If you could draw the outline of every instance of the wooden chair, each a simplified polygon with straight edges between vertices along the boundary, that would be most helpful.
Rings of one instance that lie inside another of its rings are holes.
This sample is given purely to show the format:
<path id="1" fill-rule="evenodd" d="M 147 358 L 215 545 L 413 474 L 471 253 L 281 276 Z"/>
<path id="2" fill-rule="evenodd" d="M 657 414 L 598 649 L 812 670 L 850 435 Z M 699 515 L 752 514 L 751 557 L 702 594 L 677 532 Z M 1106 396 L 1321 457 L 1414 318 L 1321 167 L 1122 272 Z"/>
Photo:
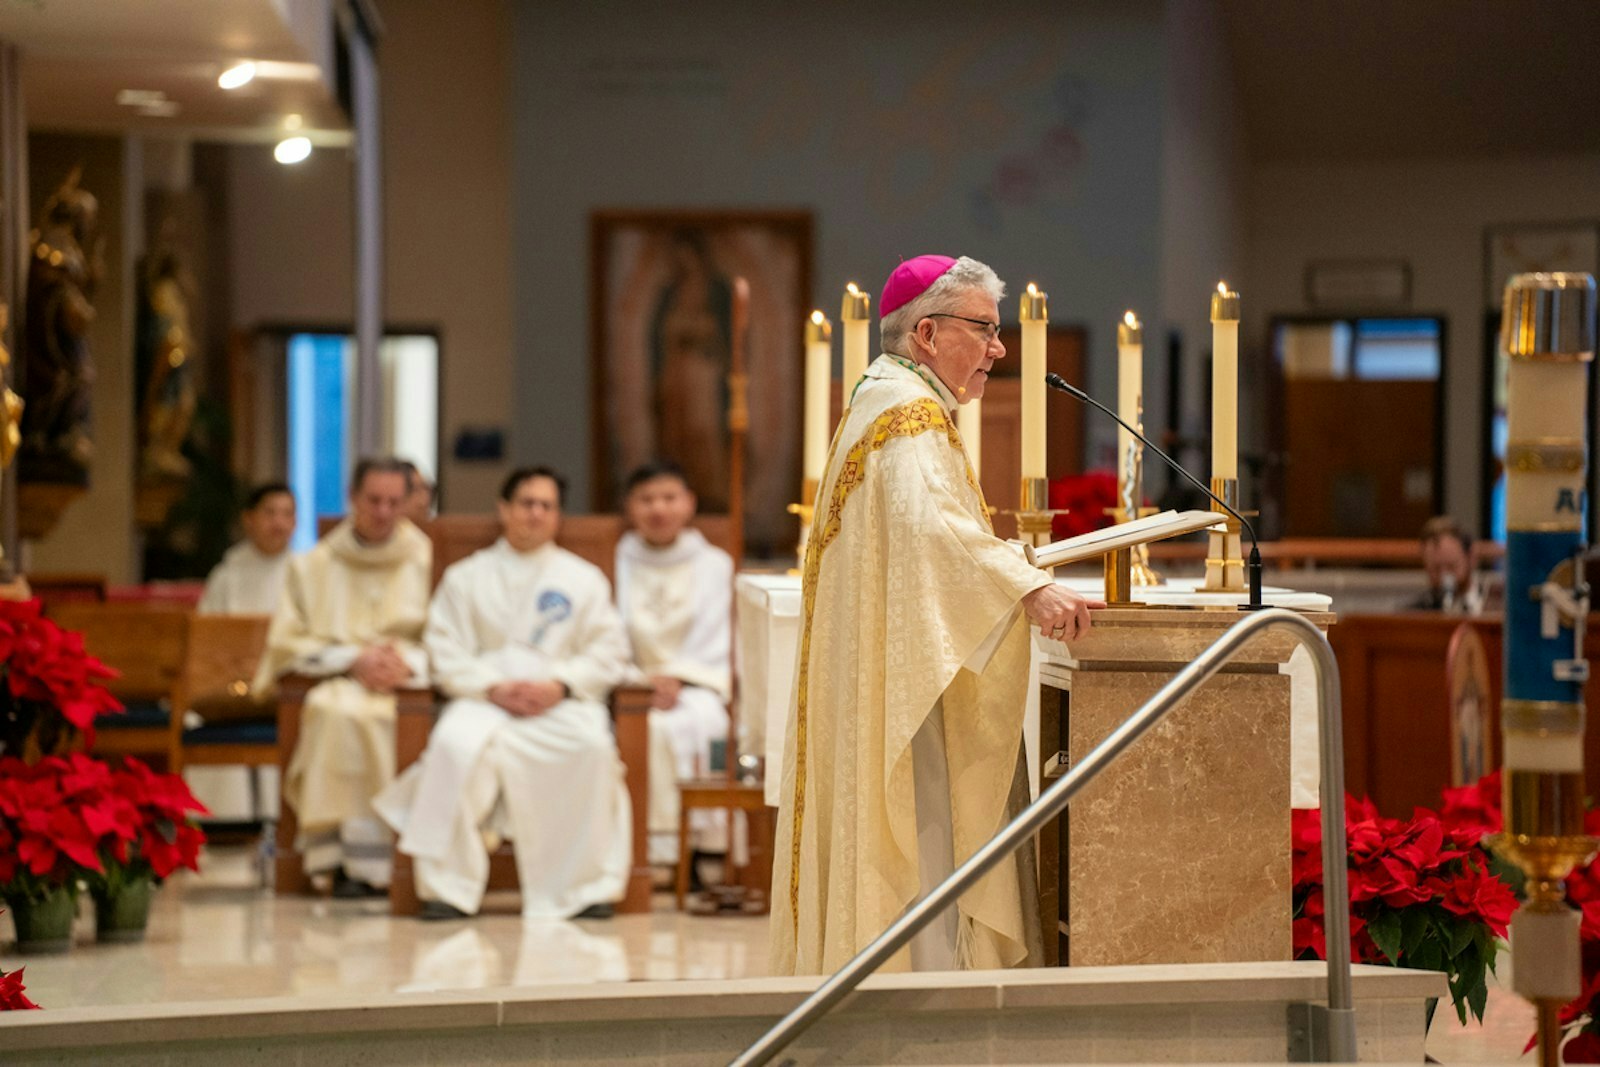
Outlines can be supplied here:
<path id="1" fill-rule="evenodd" d="M 187 649 L 189 611 L 184 605 L 165 602 L 106 603 L 69 601 L 52 605 L 48 615 L 63 628 L 83 633 L 85 649 L 121 674 L 106 685 L 126 706 L 126 714 L 106 716 L 97 721 L 94 752 L 100 755 L 135 755 L 174 770 L 181 764 L 181 715 L 173 712 L 180 702 L 179 684 Z"/>
<path id="2" fill-rule="evenodd" d="M 299 674 L 290 674 L 278 679 L 276 708 L 276 748 L 278 763 L 285 776 L 296 747 L 306 694 L 323 679 Z M 276 831 L 274 871 L 275 892 L 279 895 L 298 895 L 310 892 L 312 887 L 296 845 L 298 825 L 294 812 L 280 793 L 279 816 Z M 432 689 L 413 689 L 397 691 L 397 724 L 425 716 L 430 723 L 433 716 L 434 696 Z"/>
<path id="3" fill-rule="evenodd" d="M 254 767 L 275 765 L 278 759 L 275 706 L 251 699 L 250 685 L 265 645 L 270 616 L 195 615 L 190 618 L 187 650 L 179 680 L 175 712 L 180 718 L 190 711 L 198 712 L 205 724 L 182 731 L 179 757 L 181 766 L 208 765 L 245 765 Z"/>

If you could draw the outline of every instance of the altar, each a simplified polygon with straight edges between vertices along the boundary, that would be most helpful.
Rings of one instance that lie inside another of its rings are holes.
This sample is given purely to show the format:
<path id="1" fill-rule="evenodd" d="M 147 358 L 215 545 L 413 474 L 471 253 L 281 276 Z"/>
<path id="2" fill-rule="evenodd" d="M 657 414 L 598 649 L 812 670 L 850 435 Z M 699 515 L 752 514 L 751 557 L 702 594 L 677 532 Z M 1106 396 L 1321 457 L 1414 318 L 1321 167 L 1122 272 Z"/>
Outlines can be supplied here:
<path id="1" fill-rule="evenodd" d="M 1317 712 L 1310 658 L 1287 639 L 1266 637 L 1257 641 L 1102 777 L 1039 842 L 1041 909 L 1046 938 L 1047 962 L 1079 965 L 1290 959 L 1290 808 L 1318 805 Z M 1025 739 L 1034 793 L 1102 739 L 1175 673 L 1240 618 L 1238 594 L 1200 592 L 1197 580 L 1175 579 L 1161 586 L 1134 589 L 1135 606 L 1096 610 L 1091 633 L 1069 646 L 1034 635 Z M 735 580 L 742 751 L 765 755 L 767 803 L 776 805 L 798 642 L 802 592 L 798 575 L 745 573 Z M 1323 628 L 1333 622 L 1330 597 L 1269 586 L 1264 603 L 1307 613 Z M 1071 576 L 1057 582 L 1096 597 L 1103 589 L 1099 577 Z"/>

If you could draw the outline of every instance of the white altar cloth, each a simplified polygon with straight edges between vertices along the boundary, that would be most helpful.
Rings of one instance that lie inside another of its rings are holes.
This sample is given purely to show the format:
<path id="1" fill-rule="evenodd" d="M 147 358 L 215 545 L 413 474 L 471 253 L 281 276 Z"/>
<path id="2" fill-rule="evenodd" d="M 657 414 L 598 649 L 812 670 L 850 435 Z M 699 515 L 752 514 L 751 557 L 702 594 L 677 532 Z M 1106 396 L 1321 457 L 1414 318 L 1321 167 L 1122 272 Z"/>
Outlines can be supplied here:
<path id="1" fill-rule="evenodd" d="M 737 623 L 735 660 L 739 683 L 740 717 L 740 751 L 766 756 L 765 794 L 768 805 L 777 806 L 785 729 L 794 686 L 801 604 L 801 578 L 797 575 L 769 573 L 740 573 L 735 582 Z M 1282 670 L 1291 677 L 1291 801 L 1294 808 L 1312 808 L 1318 805 L 1319 768 L 1315 678 L 1309 655 L 1299 648 Z M 1243 595 L 1200 592 L 1200 579 L 1173 578 L 1163 586 L 1134 589 L 1134 601 L 1153 605 L 1226 608 L 1243 602 Z M 1039 766 L 1038 668 L 1055 644 L 1035 635 L 1025 730 L 1029 766 Z M 1263 601 L 1268 606 L 1307 611 L 1332 611 L 1332 598 L 1324 594 L 1300 592 L 1278 587 L 1263 587 Z M 1097 576 L 1058 577 L 1058 583 L 1089 596 L 1103 596 L 1103 580 Z"/>

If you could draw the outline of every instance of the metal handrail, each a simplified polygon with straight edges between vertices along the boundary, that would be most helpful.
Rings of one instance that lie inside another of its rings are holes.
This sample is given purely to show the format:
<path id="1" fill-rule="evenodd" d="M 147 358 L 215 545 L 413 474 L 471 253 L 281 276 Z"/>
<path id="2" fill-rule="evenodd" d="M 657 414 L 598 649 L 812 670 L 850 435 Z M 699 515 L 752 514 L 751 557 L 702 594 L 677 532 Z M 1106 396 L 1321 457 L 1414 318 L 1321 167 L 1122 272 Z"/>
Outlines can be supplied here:
<path id="1" fill-rule="evenodd" d="M 1319 698 L 1322 839 L 1326 935 L 1329 951 L 1325 1062 L 1352 1063 L 1356 1058 L 1354 1015 L 1349 936 L 1342 727 L 1338 667 L 1327 637 L 1306 617 L 1284 609 L 1269 609 L 1250 614 L 1228 630 L 1000 832 L 963 862 L 944 882 L 914 904 L 870 944 L 732 1062 L 729 1067 L 757 1067 L 768 1062 L 908 942 L 944 908 L 955 901 L 993 867 L 1064 811 L 1069 801 L 1146 732 L 1227 663 L 1253 637 L 1266 630 L 1285 630 L 1310 652 L 1315 668 Z"/>

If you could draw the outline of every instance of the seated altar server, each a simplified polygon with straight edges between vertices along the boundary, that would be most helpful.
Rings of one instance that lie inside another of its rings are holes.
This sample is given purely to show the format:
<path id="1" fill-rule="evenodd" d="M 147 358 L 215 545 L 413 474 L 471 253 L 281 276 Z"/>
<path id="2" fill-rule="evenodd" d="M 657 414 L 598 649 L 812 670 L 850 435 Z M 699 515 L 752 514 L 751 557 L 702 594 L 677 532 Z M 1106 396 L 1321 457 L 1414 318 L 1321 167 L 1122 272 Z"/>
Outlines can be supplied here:
<path id="1" fill-rule="evenodd" d="M 803 602 L 795 697 L 786 734 L 771 915 L 773 973 L 817 974 L 839 968 L 994 834 L 1029 798 L 1022 754 L 1024 705 L 1030 665 L 1027 619 L 1058 639 L 1071 640 L 1088 630 L 1090 601 L 1064 588 L 994 534 L 953 414 L 958 404 L 981 397 L 992 365 L 1006 354 L 997 337 L 1003 284 L 990 268 L 966 257 L 922 256 L 903 263 L 889 276 L 880 303 L 883 354 L 871 364 L 835 434 L 819 490 L 803 570 Z M 901 969 L 995 968 L 1039 961 L 1042 951 L 1031 850 L 1023 849 L 993 870 L 888 965 Z"/>
<path id="2" fill-rule="evenodd" d="M 314 548 L 291 561 L 283 597 L 271 626 L 255 689 L 265 692 L 279 675 L 292 672 L 324 677 L 306 696 L 297 746 L 284 776 L 284 799 L 298 814 L 300 849 L 308 875 L 333 877 L 335 895 L 346 897 L 380 895 L 390 876 L 392 837 L 372 811 L 372 798 L 394 779 L 396 689 L 426 684 L 427 660 L 419 640 L 426 616 L 431 575 L 431 543 L 401 515 L 410 480 L 400 460 L 383 458 L 360 460 L 351 478 L 351 517 L 337 525 Z"/>
<path id="3" fill-rule="evenodd" d="M 617 596 L 631 644 L 635 680 L 651 687 L 649 833 L 651 863 L 668 864 L 676 862 L 679 809 L 678 781 L 708 774 L 712 742 L 727 740 L 729 726 L 732 559 L 691 526 L 697 502 L 681 468 L 668 460 L 640 466 L 628 479 L 624 510 L 632 528 L 620 539 L 616 553 Z M 726 851 L 726 813 L 701 811 L 692 813 L 691 842 L 695 851 Z"/>
<path id="4" fill-rule="evenodd" d="M 240 515 L 245 539 L 230 548 L 222 560 L 209 574 L 196 611 L 203 614 L 236 615 L 272 615 L 277 608 L 290 560 L 289 544 L 296 522 L 296 501 L 287 484 L 272 482 L 253 488 Z"/>
<path id="5" fill-rule="evenodd" d="M 513 838 L 525 918 L 605 917 L 623 896 L 631 864 L 631 809 L 605 699 L 628 671 L 627 641 L 602 571 L 555 544 L 564 484 L 548 467 L 515 470 L 505 481 L 498 506 L 503 538 L 446 570 L 431 606 L 425 636 L 436 683 L 450 698 L 422 757 L 379 798 L 377 808 L 400 835 L 399 848 L 414 857 L 417 889 L 426 919 L 458 918 L 478 911 L 489 874 L 488 850 L 502 834 Z"/>

